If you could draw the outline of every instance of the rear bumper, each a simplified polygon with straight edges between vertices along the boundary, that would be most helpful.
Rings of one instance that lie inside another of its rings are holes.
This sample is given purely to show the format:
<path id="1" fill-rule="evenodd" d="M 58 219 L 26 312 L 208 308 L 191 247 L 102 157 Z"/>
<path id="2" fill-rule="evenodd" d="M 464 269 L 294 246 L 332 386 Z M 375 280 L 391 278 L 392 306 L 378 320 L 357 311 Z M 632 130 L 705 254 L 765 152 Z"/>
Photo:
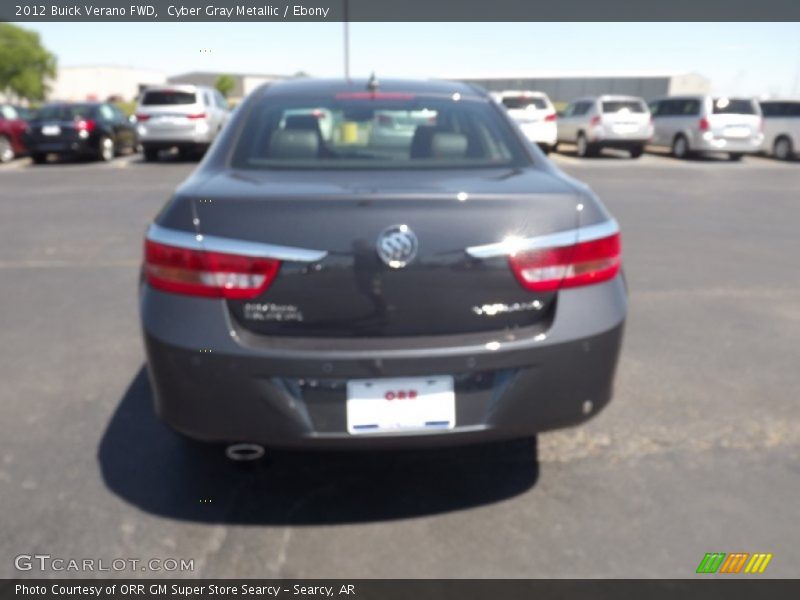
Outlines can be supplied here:
<path id="1" fill-rule="evenodd" d="M 709 136 L 696 135 L 691 143 L 692 151 L 747 153 L 755 153 L 760 151 L 763 141 L 763 135 L 743 139 L 735 138 L 717 138 Z"/>
<path id="2" fill-rule="evenodd" d="M 98 155 L 98 149 L 97 142 L 92 138 L 61 141 L 49 141 L 33 142 L 28 145 L 28 151 L 32 154 L 49 154 L 72 155 Z"/>
<path id="3" fill-rule="evenodd" d="M 649 143 L 649 138 L 602 138 L 592 142 L 598 147 L 628 150 L 638 148 L 642 148 Z"/>
<path id="4" fill-rule="evenodd" d="M 221 301 L 191 298 L 158 292 L 143 284 L 141 291 L 141 309 L 148 364 L 157 414 L 173 428 L 195 439 L 220 442 L 247 441 L 278 447 L 333 448 L 412 447 L 463 443 L 530 436 L 541 431 L 576 424 L 596 414 L 611 398 L 614 374 L 621 344 L 627 303 L 622 277 L 603 284 L 560 292 L 555 322 L 546 334 L 488 334 L 478 344 L 474 336 L 448 336 L 449 344 L 416 348 L 408 338 L 394 346 L 388 339 L 384 350 L 356 350 L 351 343 L 347 348 L 318 350 L 313 343 L 294 342 L 281 348 L 279 340 L 257 346 L 238 336 Z M 456 395 L 456 425 L 453 430 L 417 433 L 350 435 L 346 427 L 346 384 L 349 379 L 436 375 L 453 375 Z"/>
<path id="5" fill-rule="evenodd" d="M 172 130 L 160 131 L 156 129 L 152 129 L 140 124 L 137 128 L 138 139 L 141 144 L 153 147 L 194 146 L 210 145 L 214 138 L 214 133 L 209 127 L 188 129 L 184 131 L 178 131 Z"/>

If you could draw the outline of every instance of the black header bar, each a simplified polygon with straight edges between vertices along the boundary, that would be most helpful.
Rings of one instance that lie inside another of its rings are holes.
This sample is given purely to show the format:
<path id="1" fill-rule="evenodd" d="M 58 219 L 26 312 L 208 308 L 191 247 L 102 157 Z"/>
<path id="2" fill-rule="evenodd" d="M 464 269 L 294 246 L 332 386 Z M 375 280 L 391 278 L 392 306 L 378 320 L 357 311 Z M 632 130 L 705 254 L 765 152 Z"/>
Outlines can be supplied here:
<path id="1" fill-rule="evenodd" d="M 469 0 L 143 0 L 140 4 L 133 0 L 1 0 L 0 5 L 0 21 L 23 22 L 273 22 L 340 22 L 344 20 L 355 22 L 525 22 L 620 21 L 624 22 L 691 21 L 728 22 L 739 21 L 800 21 L 800 0 Z"/>

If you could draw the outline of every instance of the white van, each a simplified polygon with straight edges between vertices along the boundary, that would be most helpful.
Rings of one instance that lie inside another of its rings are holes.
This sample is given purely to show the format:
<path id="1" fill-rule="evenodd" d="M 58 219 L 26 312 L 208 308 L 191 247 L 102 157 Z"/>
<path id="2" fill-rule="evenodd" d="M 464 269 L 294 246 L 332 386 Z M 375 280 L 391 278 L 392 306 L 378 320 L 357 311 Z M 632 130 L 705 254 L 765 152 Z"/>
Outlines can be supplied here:
<path id="1" fill-rule="evenodd" d="M 770 100 L 760 102 L 760 106 L 764 120 L 764 137 L 762 149 L 769 154 L 780 160 L 790 160 L 794 158 L 800 158 L 800 100 Z"/>

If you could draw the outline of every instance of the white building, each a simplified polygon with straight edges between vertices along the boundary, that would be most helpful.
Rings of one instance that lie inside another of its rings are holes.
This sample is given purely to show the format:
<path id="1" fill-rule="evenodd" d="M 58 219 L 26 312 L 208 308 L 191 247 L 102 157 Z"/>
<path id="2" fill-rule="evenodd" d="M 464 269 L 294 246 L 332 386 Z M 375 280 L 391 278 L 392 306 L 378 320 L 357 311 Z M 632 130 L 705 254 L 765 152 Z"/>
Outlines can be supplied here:
<path id="1" fill-rule="evenodd" d="M 60 67 L 56 78 L 50 85 L 49 100 L 75 101 L 96 100 L 104 101 L 111 97 L 120 97 L 125 100 L 132 100 L 136 98 L 142 88 L 151 85 L 158 85 L 167 82 L 166 74 L 157 70 L 122 66 L 106 65 L 90 65 L 86 66 Z"/>
<path id="2" fill-rule="evenodd" d="M 684 94 L 703 94 L 710 93 L 711 81 L 700 74 L 665 71 L 645 71 L 641 72 L 592 70 L 583 72 L 555 71 L 543 71 L 508 73 L 467 74 L 463 77 L 448 77 L 447 79 L 477 84 L 490 91 L 517 90 L 532 90 L 546 92 L 553 102 L 566 103 L 579 97 L 606 94 L 618 94 L 638 96 L 648 100 L 660 96 Z"/>

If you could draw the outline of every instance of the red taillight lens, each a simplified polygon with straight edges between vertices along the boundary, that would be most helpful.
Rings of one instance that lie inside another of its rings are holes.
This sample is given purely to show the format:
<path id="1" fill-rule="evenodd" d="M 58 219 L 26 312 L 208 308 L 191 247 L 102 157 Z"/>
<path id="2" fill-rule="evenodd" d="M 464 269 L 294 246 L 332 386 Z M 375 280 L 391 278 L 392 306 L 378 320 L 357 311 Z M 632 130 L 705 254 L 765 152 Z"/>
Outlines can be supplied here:
<path id="1" fill-rule="evenodd" d="M 508 258 L 511 268 L 521 285 L 531 291 L 544 292 L 593 284 L 611 279 L 618 273 L 621 263 L 621 246 L 620 237 L 617 233 L 604 238 L 579 243 L 571 246 L 520 252 Z"/>
<path id="2" fill-rule="evenodd" d="M 136 114 L 135 119 L 139 122 L 148 121 L 151 117 L 150 115 L 142 114 Z"/>
<path id="3" fill-rule="evenodd" d="M 381 125 L 391 125 L 393 124 L 393 120 L 390 116 L 382 114 L 378 114 L 377 117 L 377 122 Z"/>
<path id="4" fill-rule="evenodd" d="M 187 115 L 187 118 L 193 120 L 200 119 L 204 119 L 207 117 L 206 113 L 199 113 L 197 114 L 191 114 Z"/>
<path id="5" fill-rule="evenodd" d="M 145 240 L 145 249 L 144 272 L 148 283 L 158 290 L 188 295 L 234 299 L 250 299 L 256 297 L 265 291 L 276 277 L 280 266 L 280 261 L 272 259 L 258 258 L 183 248 L 161 244 L 150 240 Z"/>
<path id="6" fill-rule="evenodd" d="M 96 127 L 96 122 L 93 120 L 86 120 L 82 119 L 75 122 L 75 126 L 77 130 L 82 131 L 92 132 Z"/>
<path id="7" fill-rule="evenodd" d="M 545 116 L 545 121 L 556 121 L 557 119 L 557 114 L 554 112 Z"/>
<path id="8" fill-rule="evenodd" d="M 709 121 L 705 118 L 701 118 L 699 122 L 699 130 L 702 131 L 707 131 L 711 128 L 710 127 Z"/>
<path id="9" fill-rule="evenodd" d="M 597 126 L 601 124 L 601 116 L 599 115 L 594 115 L 590 120 L 590 126 Z"/>

